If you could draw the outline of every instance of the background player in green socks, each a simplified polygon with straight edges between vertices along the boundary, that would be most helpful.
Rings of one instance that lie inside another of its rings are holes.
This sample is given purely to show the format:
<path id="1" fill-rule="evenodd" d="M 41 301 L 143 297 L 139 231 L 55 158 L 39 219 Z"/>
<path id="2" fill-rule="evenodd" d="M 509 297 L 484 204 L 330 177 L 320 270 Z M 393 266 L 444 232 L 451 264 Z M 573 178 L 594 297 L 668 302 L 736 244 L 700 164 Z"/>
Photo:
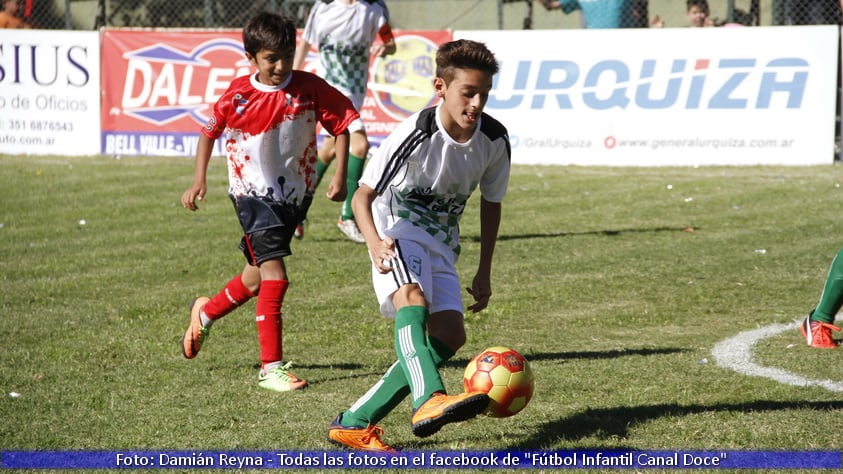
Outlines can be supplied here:
<path id="1" fill-rule="evenodd" d="M 325 78 L 329 83 L 344 93 L 352 102 L 357 110 L 361 110 L 367 86 L 370 55 L 385 56 L 396 52 L 395 40 L 389 25 L 386 5 L 381 0 L 320 0 L 313 5 L 306 24 L 294 63 L 294 69 L 300 69 L 312 45 L 317 47 Z M 347 174 L 348 197 L 345 201 L 337 224 L 339 229 L 351 240 L 358 243 L 365 243 L 355 221 L 351 205 L 352 196 L 358 185 L 369 149 L 368 138 L 361 118 L 348 128 L 351 133 Z M 317 166 L 317 183 L 335 156 L 333 136 L 325 136 L 319 151 L 319 162 Z M 300 225 L 296 232 L 298 239 L 303 236 L 304 229 Z M 381 41 L 376 44 L 378 37 Z"/>

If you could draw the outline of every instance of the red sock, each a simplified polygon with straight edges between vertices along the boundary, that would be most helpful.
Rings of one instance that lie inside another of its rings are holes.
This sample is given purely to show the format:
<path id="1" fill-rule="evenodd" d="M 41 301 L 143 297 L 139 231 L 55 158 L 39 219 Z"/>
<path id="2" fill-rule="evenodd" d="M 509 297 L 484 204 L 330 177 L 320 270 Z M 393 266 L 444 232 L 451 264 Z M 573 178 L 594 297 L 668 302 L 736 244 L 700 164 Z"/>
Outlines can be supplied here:
<path id="1" fill-rule="evenodd" d="M 278 362 L 282 360 L 282 317 L 281 308 L 284 297 L 289 284 L 288 280 L 263 280 L 261 286 L 256 307 L 256 321 L 262 366 L 272 362 Z"/>
<path id="2" fill-rule="evenodd" d="M 218 319 L 228 314 L 255 296 L 255 295 L 248 290 L 242 281 L 242 274 L 238 274 L 228 282 L 221 291 L 211 298 L 209 302 L 205 304 L 204 309 L 205 315 L 210 319 Z"/>

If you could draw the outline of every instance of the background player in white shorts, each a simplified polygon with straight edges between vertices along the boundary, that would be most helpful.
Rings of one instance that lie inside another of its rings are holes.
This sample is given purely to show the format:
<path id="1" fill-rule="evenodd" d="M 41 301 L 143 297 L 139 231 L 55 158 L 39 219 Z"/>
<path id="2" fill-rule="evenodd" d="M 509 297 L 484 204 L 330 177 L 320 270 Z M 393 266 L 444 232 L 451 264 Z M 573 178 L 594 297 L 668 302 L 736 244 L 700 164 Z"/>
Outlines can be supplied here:
<path id="1" fill-rule="evenodd" d="M 460 253 L 459 223 L 469 197 L 479 187 L 481 195 L 480 210 L 481 245 L 478 268 L 468 292 L 476 300 L 468 309 L 477 312 L 487 307 L 491 293 L 491 265 L 501 217 L 501 204 L 507 189 L 510 170 L 510 146 L 506 127 L 483 112 L 499 64 L 484 44 L 465 39 L 444 44 L 437 50 L 434 89 L 442 100 L 437 106 L 420 111 L 399 124 L 379 148 L 367 166 L 353 199 L 354 210 L 373 264 L 373 281 L 383 314 L 395 317 L 395 347 L 398 360 L 368 392 L 334 420 L 328 431 L 329 441 L 357 449 L 387 451 L 394 450 L 380 440 L 381 429 L 374 425 L 400 403 L 408 394 L 412 394 L 412 431 L 419 438 L 433 435 L 445 424 L 470 419 L 486 409 L 490 398 L 482 392 L 447 395 L 437 367 L 466 343 L 461 288 L 455 267 Z"/>
<path id="2" fill-rule="evenodd" d="M 387 6 L 380 0 L 321 0 L 314 3 L 308 18 L 294 63 L 294 69 L 300 69 L 312 45 L 317 47 L 325 79 L 349 98 L 357 110 L 361 110 L 367 87 L 370 54 L 382 57 L 396 52 L 396 44 L 390 27 Z M 355 222 L 350 200 L 357 187 L 369 149 L 369 143 L 362 120 L 358 120 L 349 126 L 350 142 L 347 176 L 348 195 L 345 201 L 337 224 L 339 229 L 351 240 L 360 243 L 365 242 Z M 320 161 L 317 165 L 317 183 L 335 156 L 333 136 L 325 136 L 319 151 Z M 302 237 L 303 228 L 298 228 L 297 237 Z"/>

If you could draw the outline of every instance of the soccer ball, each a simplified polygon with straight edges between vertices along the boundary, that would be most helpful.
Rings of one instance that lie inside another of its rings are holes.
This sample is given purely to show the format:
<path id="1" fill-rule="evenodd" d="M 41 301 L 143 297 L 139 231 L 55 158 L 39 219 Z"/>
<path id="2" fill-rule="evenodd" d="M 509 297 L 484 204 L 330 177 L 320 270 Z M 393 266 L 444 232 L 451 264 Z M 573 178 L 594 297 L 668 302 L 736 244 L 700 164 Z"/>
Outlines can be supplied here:
<path id="1" fill-rule="evenodd" d="M 498 418 L 508 417 L 516 414 L 522 410 L 530 400 L 534 391 L 534 375 L 527 360 L 518 352 L 508 347 L 497 346 L 486 349 L 469 361 L 465 370 L 463 380 L 465 391 L 484 391 L 490 396 L 490 403 L 486 415 Z"/>

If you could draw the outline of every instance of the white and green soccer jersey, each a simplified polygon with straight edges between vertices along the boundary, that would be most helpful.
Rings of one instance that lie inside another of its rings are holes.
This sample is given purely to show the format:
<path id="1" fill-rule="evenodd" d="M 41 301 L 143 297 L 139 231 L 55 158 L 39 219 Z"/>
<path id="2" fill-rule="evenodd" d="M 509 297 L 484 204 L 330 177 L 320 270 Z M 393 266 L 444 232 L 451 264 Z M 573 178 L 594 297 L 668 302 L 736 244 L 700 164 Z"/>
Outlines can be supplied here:
<path id="1" fill-rule="evenodd" d="M 381 237 L 389 236 L 395 239 L 409 239 L 437 248 L 443 256 L 449 250 L 458 256 L 460 251 L 459 225 L 467 200 L 478 187 L 483 198 L 491 202 L 501 202 L 506 194 L 510 169 L 510 146 L 507 131 L 501 123 L 484 113 L 473 136 L 465 143 L 456 142 L 445 132 L 440 119 L 440 105 L 422 110 L 400 123 L 371 158 L 359 183 L 375 190 L 378 194 L 372 206 L 375 224 Z"/>
<path id="2" fill-rule="evenodd" d="M 324 72 L 324 78 L 351 99 L 357 107 L 362 106 L 368 80 L 369 58 L 369 51 L 381 28 L 388 23 L 388 14 L 383 4 L 378 1 L 359 0 L 350 5 L 335 1 L 318 1 L 314 3 L 303 32 L 303 40 L 317 47 Z"/>

